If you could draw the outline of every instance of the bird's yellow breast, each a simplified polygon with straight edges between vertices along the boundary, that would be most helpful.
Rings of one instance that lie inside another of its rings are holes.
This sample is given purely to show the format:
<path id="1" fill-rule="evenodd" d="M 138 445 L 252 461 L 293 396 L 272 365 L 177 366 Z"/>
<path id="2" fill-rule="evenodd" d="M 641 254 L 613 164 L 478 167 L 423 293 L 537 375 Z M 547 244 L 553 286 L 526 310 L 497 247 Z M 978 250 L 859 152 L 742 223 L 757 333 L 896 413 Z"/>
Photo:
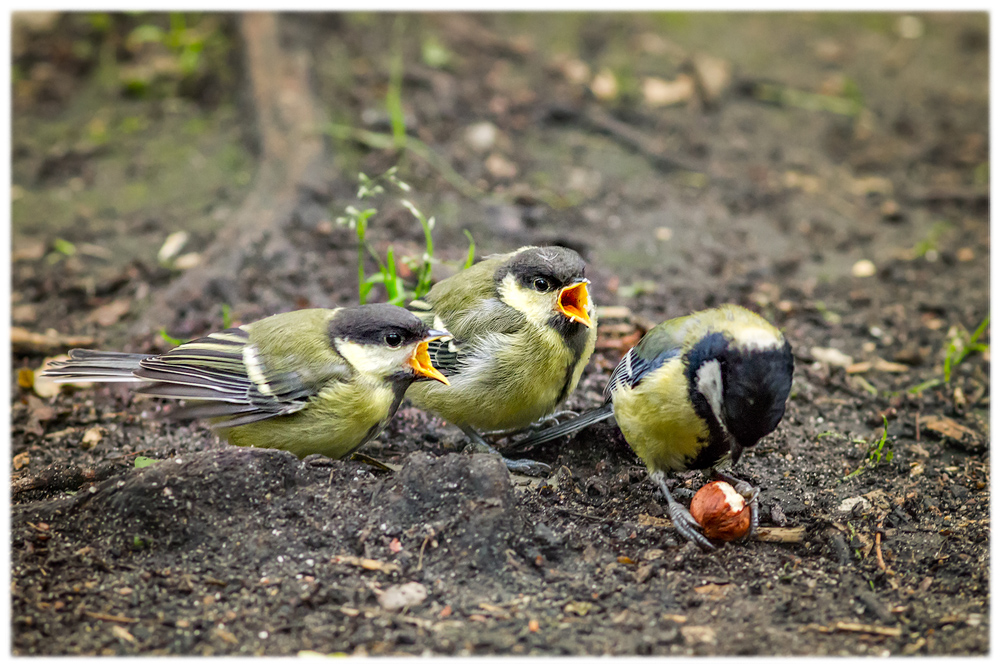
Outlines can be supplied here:
<path id="1" fill-rule="evenodd" d="M 360 376 L 350 383 L 340 382 L 333 383 L 311 399 L 307 406 L 297 412 L 219 431 L 220 435 L 234 445 L 280 449 L 288 451 L 301 458 L 316 453 L 333 458 L 343 458 L 381 431 L 391 415 L 396 399 L 391 386 Z"/>
<path id="2" fill-rule="evenodd" d="M 486 334 L 475 341 L 466 369 L 450 377 L 451 386 L 434 383 L 419 383 L 411 386 L 407 394 L 416 405 L 428 410 L 457 425 L 488 431 L 508 430 L 524 427 L 552 412 L 561 396 L 569 393 L 576 385 L 593 348 L 593 341 L 574 366 L 574 357 L 557 332 L 549 327 L 528 327 L 514 334 Z"/>
<path id="3" fill-rule="evenodd" d="M 687 469 L 686 461 L 693 460 L 708 442 L 709 436 L 708 426 L 696 413 L 688 396 L 688 385 L 682 360 L 678 357 L 670 360 L 650 373 L 635 388 L 623 387 L 615 392 L 613 402 L 615 419 L 626 440 L 650 471 L 678 471 Z"/>

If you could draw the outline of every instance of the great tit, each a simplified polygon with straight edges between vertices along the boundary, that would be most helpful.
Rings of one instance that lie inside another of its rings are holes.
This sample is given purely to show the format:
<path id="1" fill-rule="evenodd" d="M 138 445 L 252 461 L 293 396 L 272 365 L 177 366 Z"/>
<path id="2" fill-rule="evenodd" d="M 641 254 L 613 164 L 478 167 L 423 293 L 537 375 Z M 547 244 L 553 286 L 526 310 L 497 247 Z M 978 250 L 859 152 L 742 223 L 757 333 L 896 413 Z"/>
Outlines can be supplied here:
<path id="1" fill-rule="evenodd" d="M 775 429 L 783 416 L 792 381 L 794 361 L 789 344 L 780 331 L 758 315 L 737 305 L 725 305 L 663 322 L 649 331 L 620 361 L 605 388 L 603 406 L 519 442 L 518 446 L 530 446 L 564 435 L 613 416 L 626 441 L 645 464 L 667 500 L 670 516 L 676 528 L 685 538 L 708 550 L 713 549 L 686 508 L 674 499 L 665 482 L 665 473 L 695 469 L 710 469 L 714 475 L 734 485 L 751 503 L 751 535 L 758 525 L 757 489 L 719 470 L 727 464 L 736 465 L 744 450 Z"/>
<path id="2" fill-rule="evenodd" d="M 315 453 L 342 459 L 376 436 L 395 413 L 407 388 L 415 381 L 433 379 L 447 386 L 448 380 L 431 363 L 427 347 L 449 333 L 432 329 L 404 308 L 383 304 L 327 309 L 306 309 L 280 314 L 194 340 L 158 355 L 72 349 L 69 361 L 54 363 L 43 373 L 59 382 L 149 382 L 136 391 L 153 396 L 185 400 L 189 402 L 170 416 L 178 418 L 208 418 L 220 435 L 234 445 L 281 449 L 302 457 Z"/>
<path id="3" fill-rule="evenodd" d="M 413 403 L 457 425 L 471 438 L 474 448 L 497 453 L 479 434 L 483 431 L 509 431 L 521 429 L 550 414 L 574 390 L 596 344 L 596 312 L 589 295 L 584 262 L 575 251 L 561 247 L 528 247 L 507 254 L 492 256 L 436 284 L 423 299 L 411 302 L 408 307 L 428 324 L 451 332 L 454 338 L 432 342 L 428 349 L 434 364 L 449 380 L 449 385 L 426 383 L 412 386 L 406 393 Z M 532 473 L 547 470 L 549 466 L 526 460 L 503 459 L 510 470 Z"/>

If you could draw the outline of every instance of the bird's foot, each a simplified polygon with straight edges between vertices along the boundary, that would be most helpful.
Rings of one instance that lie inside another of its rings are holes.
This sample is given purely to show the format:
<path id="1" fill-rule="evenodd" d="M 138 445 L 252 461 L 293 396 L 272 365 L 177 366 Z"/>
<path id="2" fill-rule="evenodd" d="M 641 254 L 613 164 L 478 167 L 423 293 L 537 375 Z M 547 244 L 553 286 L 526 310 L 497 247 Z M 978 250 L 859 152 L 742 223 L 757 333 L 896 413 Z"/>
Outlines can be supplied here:
<path id="1" fill-rule="evenodd" d="M 674 527 L 680 535 L 690 542 L 696 545 L 705 551 L 712 551 L 716 548 L 701 532 L 701 527 L 685 507 L 675 500 L 667 486 L 662 473 L 653 473 L 653 478 L 658 484 L 668 503 L 668 512 Z"/>
<path id="2" fill-rule="evenodd" d="M 733 486 L 735 490 L 743 496 L 750 508 L 750 527 L 746 534 L 741 541 L 745 542 L 750 540 L 757 531 L 759 524 L 759 499 L 760 489 L 746 482 L 726 473 L 717 470 L 712 473 L 715 478 L 724 481 Z"/>

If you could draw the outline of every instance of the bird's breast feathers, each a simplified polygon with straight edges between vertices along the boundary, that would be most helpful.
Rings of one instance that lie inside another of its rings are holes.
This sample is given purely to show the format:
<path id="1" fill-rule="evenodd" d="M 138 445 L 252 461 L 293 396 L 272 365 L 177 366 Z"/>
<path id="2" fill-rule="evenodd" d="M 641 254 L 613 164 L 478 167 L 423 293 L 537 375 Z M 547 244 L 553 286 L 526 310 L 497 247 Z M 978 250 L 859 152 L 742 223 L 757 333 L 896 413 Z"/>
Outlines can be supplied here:
<path id="1" fill-rule="evenodd" d="M 634 388 L 624 384 L 615 391 L 613 401 L 615 418 L 629 445 L 652 471 L 686 470 L 691 460 L 695 459 L 708 442 L 709 432 L 707 425 L 695 412 L 688 396 L 688 384 L 681 358 L 673 358 L 649 373 Z"/>

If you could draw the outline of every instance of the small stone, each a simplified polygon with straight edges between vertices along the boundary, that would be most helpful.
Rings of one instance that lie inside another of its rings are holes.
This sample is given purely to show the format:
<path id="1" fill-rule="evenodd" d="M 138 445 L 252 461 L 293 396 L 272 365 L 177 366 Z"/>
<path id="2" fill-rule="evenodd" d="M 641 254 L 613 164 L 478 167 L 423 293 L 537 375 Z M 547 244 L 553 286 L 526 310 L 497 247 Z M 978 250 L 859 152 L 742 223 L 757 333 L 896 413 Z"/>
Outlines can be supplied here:
<path id="1" fill-rule="evenodd" d="M 409 583 L 393 586 L 385 590 L 379 598 L 379 604 L 388 611 L 397 611 L 404 608 L 416 606 L 424 602 L 428 595 L 426 587 L 422 584 L 418 582 L 409 582 Z"/>
<path id="2" fill-rule="evenodd" d="M 862 496 L 855 496 L 842 500 L 836 511 L 846 514 L 850 514 L 854 512 L 856 507 L 860 505 L 857 511 L 866 512 L 870 510 L 873 504 L 866 498 Z"/>
<path id="3" fill-rule="evenodd" d="M 467 128 L 465 132 L 465 140 L 469 147 L 478 153 L 485 153 L 493 148 L 496 144 L 499 133 L 497 126 L 489 122 L 480 122 L 472 125 Z"/>
<path id="4" fill-rule="evenodd" d="M 871 261 L 866 259 L 862 259 L 855 263 L 852 268 L 852 275 L 856 277 L 862 278 L 874 276 L 877 271 L 875 264 Z"/>
<path id="5" fill-rule="evenodd" d="M 492 153 L 485 161 L 484 166 L 489 173 L 496 178 L 505 179 L 512 179 L 517 175 L 518 171 L 517 166 L 511 161 L 496 153 Z"/>

